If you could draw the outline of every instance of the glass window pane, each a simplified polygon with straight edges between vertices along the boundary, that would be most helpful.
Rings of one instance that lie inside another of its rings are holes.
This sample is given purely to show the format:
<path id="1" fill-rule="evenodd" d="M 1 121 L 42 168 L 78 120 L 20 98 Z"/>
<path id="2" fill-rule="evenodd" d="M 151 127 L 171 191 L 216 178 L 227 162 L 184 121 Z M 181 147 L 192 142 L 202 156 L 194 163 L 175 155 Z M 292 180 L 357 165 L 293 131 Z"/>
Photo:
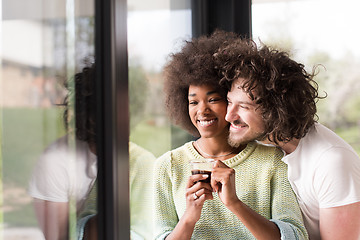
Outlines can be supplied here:
<path id="1" fill-rule="evenodd" d="M 88 186 L 80 188 L 74 173 L 84 167 L 79 165 L 79 159 L 88 160 L 92 158 L 96 168 L 96 158 L 92 155 L 84 157 L 75 154 L 84 142 L 77 139 L 76 126 L 77 112 L 75 108 L 75 89 L 78 91 L 74 78 L 75 73 L 79 72 L 94 61 L 94 17 L 92 4 L 88 1 L 71 1 L 3 0 L 0 32 L 1 38 L 0 121 L 1 147 L 0 152 L 0 163 L 2 167 L 0 196 L 2 200 L 1 221 L 4 239 L 44 239 L 44 233 L 54 236 L 69 235 L 70 239 L 75 239 L 75 226 L 82 201 L 88 193 L 89 187 L 96 175 L 89 177 Z M 64 119 L 64 110 L 68 108 L 68 113 Z M 69 106 L 63 106 L 65 99 Z M 90 170 L 85 174 L 90 174 Z"/>
<path id="2" fill-rule="evenodd" d="M 128 3 L 128 34 L 129 56 L 130 118 L 131 123 L 130 128 L 130 140 L 146 148 L 158 156 L 170 149 L 171 147 L 170 125 L 164 109 L 164 105 L 162 97 L 162 82 L 161 71 L 167 57 L 171 52 L 175 51 L 182 41 L 191 37 L 191 11 L 189 8 L 190 3 L 178 3 L 179 6 L 174 6 L 176 1 L 157 1 L 148 6 L 142 2 L 129 0 Z M 157 141 L 153 140 L 156 135 Z"/>
<path id="3" fill-rule="evenodd" d="M 150 237 L 149 233 L 153 221 L 151 199 L 152 178 L 151 171 L 155 159 L 176 145 L 182 145 L 186 140 L 187 134 L 177 129 L 172 128 L 165 111 L 162 93 L 163 89 L 162 68 L 166 61 L 167 56 L 172 52 L 174 52 L 182 41 L 191 37 L 191 18 L 190 1 L 179 1 L 161 0 L 148 2 L 133 0 L 128 0 L 128 42 L 129 64 L 129 88 L 130 110 L 130 164 L 131 236 L 141 235 L 147 239 Z"/>
<path id="4" fill-rule="evenodd" d="M 318 109 L 319 121 L 333 130 L 347 141 L 360 154 L 360 107 L 360 97 L 358 93 L 360 89 L 359 79 L 360 75 L 358 68 L 360 61 L 360 33 L 357 29 L 360 21 L 360 16 L 357 11 L 360 6 L 360 2 L 356 0 L 335 1 L 321 0 L 289 0 L 285 1 L 265 0 L 253 0 L 252 9 L 252 27 L 254 40 L 276 45 L 291 51 L 294 58 L 303 63 L 310 71 L 313 66 L 320 64 L 323 66 L 318 68 L 319 72 L 315 79 L 319 84 L 319 89 L 322 95 L 328 94 L 327 98 L 318 102 Z"/>

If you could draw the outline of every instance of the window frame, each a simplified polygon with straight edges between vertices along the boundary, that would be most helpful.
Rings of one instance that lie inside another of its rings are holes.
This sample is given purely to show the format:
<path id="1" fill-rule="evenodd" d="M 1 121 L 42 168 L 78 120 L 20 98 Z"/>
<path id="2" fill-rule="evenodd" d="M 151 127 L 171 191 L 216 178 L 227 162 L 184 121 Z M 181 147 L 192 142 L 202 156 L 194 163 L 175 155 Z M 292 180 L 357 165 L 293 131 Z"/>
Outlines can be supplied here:
<path id="1" fill-rule="evenodd" d="M 129 156 L 128 152 L 129 132 L 128 93 L 128 65 L 127 42 L 127 4 L 126 0 L 95 0 L 95 34 L 96 77 L 97 117 L 97 126 L 98 184 L 98 235 L 99 239 L 130 239 L 129 183 Z"/>

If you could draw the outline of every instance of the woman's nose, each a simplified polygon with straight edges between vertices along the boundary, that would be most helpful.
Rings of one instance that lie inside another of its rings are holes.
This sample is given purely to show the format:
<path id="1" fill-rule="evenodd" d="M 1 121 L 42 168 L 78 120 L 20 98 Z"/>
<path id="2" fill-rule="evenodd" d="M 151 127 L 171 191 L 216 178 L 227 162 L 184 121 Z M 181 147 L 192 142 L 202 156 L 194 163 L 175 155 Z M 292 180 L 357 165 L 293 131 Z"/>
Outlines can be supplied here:
<path id="1" fill-rule="evenodd" d="M 210 111 L 210 109 L 206 103 L 199 103 L 198 110 L 200 113 L 206 113 Z"/>

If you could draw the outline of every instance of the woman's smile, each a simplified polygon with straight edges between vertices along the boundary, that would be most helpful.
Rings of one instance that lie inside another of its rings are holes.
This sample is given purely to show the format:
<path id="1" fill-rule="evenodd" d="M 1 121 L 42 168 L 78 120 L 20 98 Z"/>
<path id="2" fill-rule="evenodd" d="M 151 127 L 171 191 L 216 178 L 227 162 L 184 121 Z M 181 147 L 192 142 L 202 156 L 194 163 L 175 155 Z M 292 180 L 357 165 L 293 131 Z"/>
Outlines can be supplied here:
<path id="1" fill-rule="evenodd" d="M 214 119 L 210 120 L 199 120 L 197 121 L 201 127 L 208 127 L 214 124 L 217 120 L 218 119 Z"/>

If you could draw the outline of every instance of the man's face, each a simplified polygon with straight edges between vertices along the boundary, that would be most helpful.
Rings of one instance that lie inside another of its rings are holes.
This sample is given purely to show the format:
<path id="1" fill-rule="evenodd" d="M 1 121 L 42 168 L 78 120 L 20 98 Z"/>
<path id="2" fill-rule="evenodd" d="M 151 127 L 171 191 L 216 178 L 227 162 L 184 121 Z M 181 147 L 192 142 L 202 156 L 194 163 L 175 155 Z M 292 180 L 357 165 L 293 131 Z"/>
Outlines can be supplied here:
<path id="1" fill-rule="evenodd" d="M 258 106 L 241 87 L 243 79 L 239 77 L 239 79 L 233 82 L 231 89 L 227 94 L 228 102 L 227 113 L 225 119 L 231 123 L 229 131 L 229 136 L 228 140 L 230 145 L 236 147 L 254 140 L 262 140 L 264 136 L 265 126 Z"/>

